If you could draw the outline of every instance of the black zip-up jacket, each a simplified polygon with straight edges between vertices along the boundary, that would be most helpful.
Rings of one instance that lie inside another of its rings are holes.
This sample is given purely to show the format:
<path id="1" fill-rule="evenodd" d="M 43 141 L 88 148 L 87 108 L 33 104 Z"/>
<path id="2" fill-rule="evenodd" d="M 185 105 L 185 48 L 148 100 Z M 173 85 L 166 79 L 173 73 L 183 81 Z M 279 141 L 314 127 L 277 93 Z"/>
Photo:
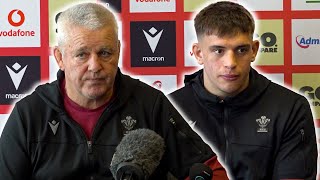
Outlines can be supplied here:
<path id="1" fill-rule="evenodd" d="M 308 101 L 302 96 L 272 82 L 251 68 L 249 85 L 245 90 L 234 97 L 228 97 L 223 100 L 207 91 L 204 87 L 203 82 L 203 69 L 185 78 L 185 86 L 169 95 L 170 99 L 178 110 L 184 115 L 186 120 L 193 124 L 195 131 L 199 133 L 202 138 L 209 143 L 218 156 L 219 160 L 223 163 L 228 171 L 229 176 L 233 179 L 256 180 L 264 180 L 288 178 L 315 179 L 317 170 L 317 149 L 314 124 L 312 115 Z"/>
<path id="2" fill-rule="evenodd" d="M 206 161 L 214 156 L 213 152 L 189 126 L 174 108 L 165 96 L 159 91 L 139 81 L 122 74 L 119 69 L 116 79 L 116 95 L 114 99 L 105 109 L 98 121 L 90 141 L 82 129 L 65 111 L 58 81 L 48 84 L 38 86 L 34 92 L 17 103 L 11 113 L 3 131 L 0 141 L 0 180 L 39 180 L 108 179 L 113 179 L 109 169 L 112 157 L 119 142 L 127 131 L 140 128 L 147 128 L 154 131 L 164 138 L 166 149 L 160 164 L 155 171 L 150 179 L 163 180 L 173 176 L 180 180 L 187 177 L 189 169 L 193 163 Z M 59 82 L 64 78 L 64 74 L 60 72 L 58 76 Z M 54 134 L 51 125 L 55 125 L 56 133 Z"/>

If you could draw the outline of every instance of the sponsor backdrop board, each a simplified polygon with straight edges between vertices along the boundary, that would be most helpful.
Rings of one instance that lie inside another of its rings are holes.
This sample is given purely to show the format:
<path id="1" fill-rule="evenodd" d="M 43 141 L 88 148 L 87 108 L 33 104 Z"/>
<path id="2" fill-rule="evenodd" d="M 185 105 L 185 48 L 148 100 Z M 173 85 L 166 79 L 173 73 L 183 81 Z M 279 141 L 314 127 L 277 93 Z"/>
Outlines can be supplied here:
<path id="1" fill-rule="evenodd" d="M 166 94 L 183 86 L 184 75 L 191 73 L 200 68 L 195 60 L 191 51 L 192 43 L 197 41 L 193 28 L 193 12 L 214 0 L 93 0 L 89 2 L 98 2 L 104 4 L 116 12 L 119 23 L 119 31 L 122 50 L 119 68 L 124 72 L 140 78 L 152 86 L 160 88 Z M 275 81 L 305 95 L 312 106 L 317 127 L 320 120 L 319 88 L 320 80 L 320 1 L 312 0 L 238 0 L 236 1 L 247 6 L 254 14 L 257 19 L 257 28 L 254 38 L 260 41 L 260 52 L 253 66 Z M 13 103 L 30 92 L 36 84 L 55 80 L 56 73 L 58 69 L 52 56 L 52 49 L 56 44 L 55 38 L 56 32 L 56 18 L 60 12 L 72 4 L 85 1 L 79 0 L 30 0 L 26 1 L 14 0 L 0 0 L 0 76 L 1 80 L 0 97 L 0 120 L 5 119 L 6 115 L 10 113 Z"/>
<path id="2" fill-rule="evenodd" d="M 284 53 L 283 32 L 283 20 L 258 20 L 257 23 L 259 26 L 256 31 L 255 33 L 255 37 L 254 38 L 260 42 L 259 53 L 258 57 L 255 62 L 255 65 L 283 65 L 284 63 Z"/>
<path id="3" fill-rule="evenodd" d="M 177 83 L 176 75 L 143 75 L 139 76 L 133 76 L 131 77 L 139 79 L 142 81 L 148 84 L 156 89 L 161 90 L 164 94 L 168 94 L 172 92 L 177 89 L 176 81 Z"/>
<path id="4" fill-rule="evenodd" d="M 320 19 L 292 19 L 292 41 L 291 39 L 292 45 L 292 63 L 295 65 L 320 65 L 320 59 L 319 61 L 320 51 L 320 36 L 319 31 L 320 23 Z"/>
<path id="5" fill-rule="evenodd" d="M 0 104 L 5 105 L 9 105 L 13 102 L 20 99 L 29 93 L 28 92 L 35 84 L 39 83 L 40 79 L 40 56 L 0 56 L 0 82 L 4 84 L 0 86 Z"/>
<path id="6" fill-rule="evenodd" d="M 40 47 L 41 42 L 40 41 L 40 12 L 40 0 L 31 0 L 25 1 L 13 0 L 8 3 L 8 1 L 2 0 L 0 2 L 1 11 L 0 12 L 0 20 L 1 24 L 0 29 L 0 47 Z"/>

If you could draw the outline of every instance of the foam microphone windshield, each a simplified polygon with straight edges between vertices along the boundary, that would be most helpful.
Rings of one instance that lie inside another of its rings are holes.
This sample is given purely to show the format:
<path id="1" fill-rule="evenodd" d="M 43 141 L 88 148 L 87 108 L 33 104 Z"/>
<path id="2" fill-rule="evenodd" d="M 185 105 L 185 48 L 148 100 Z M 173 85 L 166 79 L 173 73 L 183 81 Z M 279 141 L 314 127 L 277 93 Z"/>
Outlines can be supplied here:
<path id="1" fill-rule="evenodd" d="M 133 130 L 124 136 L 118 145 L 112 159 L 110 166 L 110 170 L 116 180 L 145 180 L 149 178 L 149 177 L 160 163 L 160 161 L 165 150 L 165 144 L 163 138 L 159 135 L 153 131 L 148 129 L 136 129 L 138 130 Z"/>
<path id="2" fill-rule="evenodd" d="M 211 180 L 212 178 L 213 172 L 210 167 L 204 164 L 200 163 L 195 163 L 190 169 L 189 174 L 190 180 Z"/>

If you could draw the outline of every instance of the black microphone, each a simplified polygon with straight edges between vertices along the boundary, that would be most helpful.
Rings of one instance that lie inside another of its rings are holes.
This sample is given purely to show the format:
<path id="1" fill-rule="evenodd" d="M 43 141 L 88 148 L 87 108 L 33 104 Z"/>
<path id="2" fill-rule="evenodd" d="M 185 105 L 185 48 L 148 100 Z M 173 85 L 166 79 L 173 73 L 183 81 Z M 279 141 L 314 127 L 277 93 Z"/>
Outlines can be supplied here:
<path id="1" fill-rule="evenodd" d="M 190 180 L 210 180 L 212 179 L 213 173 L 212 169 L 208 166 L 204 164 L 200 163 L 195 163 L 190 169 L 189 174 Z"/>
<path id="2" fill-rule="evenodd" d="M 110 166 L 110 170 L 116 180 L 147 180 L 149 177 L 160 163 L 160 161 L 165 150 L 165 144 L 163 138 L 159 135 L 153 131 L 148 129 L 136 129 L 138 130 L 133 130 L 124 136 L 118 145 L 112 159 Z"/>

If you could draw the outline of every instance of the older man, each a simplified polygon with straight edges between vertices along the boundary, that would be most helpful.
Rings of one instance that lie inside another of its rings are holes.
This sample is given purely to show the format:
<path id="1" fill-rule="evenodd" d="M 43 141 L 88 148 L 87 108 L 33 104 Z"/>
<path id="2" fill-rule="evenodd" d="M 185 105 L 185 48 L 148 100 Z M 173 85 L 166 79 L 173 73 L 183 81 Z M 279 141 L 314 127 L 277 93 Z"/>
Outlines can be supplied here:
<path id="1" fill-rule="evenodd" d="M 107 9 L 101 5 L 93 3 L 84 3 L 72 7 L 61 13 L 58 22 L 58 46 L 54 48 L 54 55 L 59 66 L 58 79 L 53 83 L 38 86 L 32 94 L 26 97 L 16 104 L 7 122 L 0 140 L 0 179 L 13 180 L 32 179 L 36 180 L 91 179 L 112 179 L 109 166 L 116 147 L 124 135 L 133 129 L 144 128 L 150 129 L 162 136 L 165 142 L 165 152 L 160 164 L 149 179 L 162 179 L 173 178 L 182 179 L 187 177 L 190 166 L 197 162 L 207 162 L 222 179 L 226 177 L 224 170 L 216 160 L 215 156 L 208 146 L 193 132 L 162 93 L 139 81 L 122 74 L 118 68 L 120 49 L 117 24 L 114 15 Z"/>

